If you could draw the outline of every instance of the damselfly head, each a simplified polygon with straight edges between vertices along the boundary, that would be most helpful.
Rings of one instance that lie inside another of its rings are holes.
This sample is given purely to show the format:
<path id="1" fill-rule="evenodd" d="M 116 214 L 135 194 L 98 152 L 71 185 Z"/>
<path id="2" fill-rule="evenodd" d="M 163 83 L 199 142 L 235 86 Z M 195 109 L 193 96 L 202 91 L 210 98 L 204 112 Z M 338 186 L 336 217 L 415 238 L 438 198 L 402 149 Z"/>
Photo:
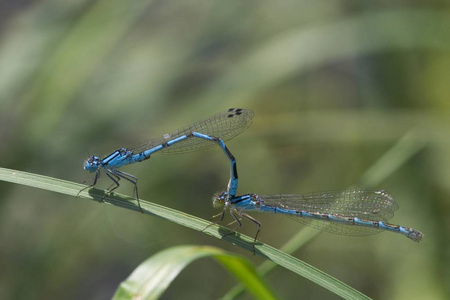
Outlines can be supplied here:
<path id="1" fill-rule="evenodd" d="M 215 194 L 214 193 L 213 200 L 213 207 L 215 208 L 219 208 L 223 206 L 228 197 L 228 193 L 224 191 L 225 192 L 219 192 Z"/>
<path id="2" fill-rule="evenodd" d="M 95 156 L 91 156 L 85 161 L 83 166 L 85 170 L 90 171 L 88 172 L 93 172 L 97 171 L 98 168 L 100 164 L 100 160 L 99 157 Z"/>

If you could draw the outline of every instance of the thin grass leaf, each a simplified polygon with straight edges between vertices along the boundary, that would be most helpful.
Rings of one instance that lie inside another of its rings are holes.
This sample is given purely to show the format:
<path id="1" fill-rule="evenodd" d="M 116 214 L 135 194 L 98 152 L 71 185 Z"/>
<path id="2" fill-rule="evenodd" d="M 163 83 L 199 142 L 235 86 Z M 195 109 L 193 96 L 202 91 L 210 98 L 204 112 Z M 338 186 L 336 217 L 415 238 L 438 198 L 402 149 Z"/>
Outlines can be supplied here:
<path id="1" fill-rule="evenodd" d="M 179 273 L 191 263 L 201 258 L 208 257 L 213 258 L 240 280 L 240 281 L 253 296 L 258 299 L 276 299 L 273 293 L 265 282 L 257 273 L 251 264 L 246 259 L 228 253 L 216 247 L 200 246 L 191 246 L 187 245 L 174 247 L 164 250 L 154 255 L 139 265 L 127 279 L 121 283 L 112 300 L 137 299 L 158 299 L 166 290 Z"/>
<path id="2" fill-rule="evenodd" d="M 369 299 L 368 297 L 337 279 L 290 255 L 263 243 L 259 242 L 254 246 L 252 238 L 237 232 L 230 232 L 230 229 L 219 225 L 209 226 L 211 222 L 199 218 L 176 210 L 146 201 L 141 199 L 141 205 L 146 214 L 155 215 L 170 221 L 201 232 L 216 238 L 227 241 L 252 252 L 254 249 L 256 255 L 260 255 L 277 264 L 312 281 L 338 295 L 346 299 Z M 0 180 L 38 188 L 73 196 L 77 196 L 80 190 L 86 186 L 63 180 L 40 175 L 8 169 L 0 168 Z M 92 188 L 79 194 L 79 198 L 87 199 L 95 201 L 103 201 L 104 203 L 140 212 L 140 210 L 135 199 L 125 195 L 117 194 L 108 195 L 105 191 Z"/>

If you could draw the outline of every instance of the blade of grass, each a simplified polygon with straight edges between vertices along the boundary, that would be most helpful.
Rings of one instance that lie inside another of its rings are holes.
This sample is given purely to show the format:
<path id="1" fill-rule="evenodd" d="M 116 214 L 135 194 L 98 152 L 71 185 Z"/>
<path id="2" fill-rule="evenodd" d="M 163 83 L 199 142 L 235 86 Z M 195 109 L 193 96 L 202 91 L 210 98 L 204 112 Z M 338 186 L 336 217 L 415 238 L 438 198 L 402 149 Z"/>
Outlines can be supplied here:
<path id="1" fill-rule="evenodd" d="M 199 218 L 179 211 L 156 204 L 141 199 L 141 204 L 145 214 L 155 215 L 170 221 L 201 232 L 213 237 L 227 241 L 252 252 L 254 250 L 256 254 L 266 258 L 283 267 L 310 280 L 336 294 L 346 299 L 369 299 L 368 297 L 337 279 L 290 255 L 263 243 L 259 242 L 253 246 L 253 238 L 241 234 L 236 232 L 231 232 L 228 228 L 218 225 L 206 227 L 212 223 Z M 40 175 L 8 169 L 0 168 L 0 180 L 37 188 L 73 196 L 77 196 L 80 190 L 86 186 L 63 180 Z M 140 212 L 135 199 L 125 195 L 117 194 L 108 195 L 102 190 L 92 188 L 79 194 L 79 198 L 87 199 L 95 201 L 104 201 L 104 203 Z"/>
<path id="2" fill-rule="evenodd" d="M 258 274 L 249 261 L 241 257 L 230 254 L 216 247 L 202 246 L 193 246 L 187 245 L 169 248 L 154 255 L 139 265 L 127 279 L 121 283 L 112 300 L 133 299 L 157 299 L 163 294 L 178 274 L 191 263 L 203 257 L 209 257 L 213 258 L 240 280 L 240 281 L 256 299 L 275 299 L 277 298 Z"/>
<path id="3" fill-rule="evenodd" d="M 420 134 L 418 129 L 412 129 L 402 136 L 395 145 L 394 145 L 362 175 L 358 185 L 364 187 L 374 186 L 378 185 L 389 176 L 399 169 L 410 159 L 425 147 L 427 143 L 423 138 L 423 134 Z"/>

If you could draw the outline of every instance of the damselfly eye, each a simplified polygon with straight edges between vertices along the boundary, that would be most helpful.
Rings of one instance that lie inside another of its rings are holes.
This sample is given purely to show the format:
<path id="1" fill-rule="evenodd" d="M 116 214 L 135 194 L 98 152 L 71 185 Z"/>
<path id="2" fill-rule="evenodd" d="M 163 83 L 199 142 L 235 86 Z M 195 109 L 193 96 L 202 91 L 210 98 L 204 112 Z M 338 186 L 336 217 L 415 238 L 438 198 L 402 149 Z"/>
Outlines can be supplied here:
<path id="1" fill-rule="evenodd" d="M 221 193 L 216 193 L 213 197 L 213 207 L 216 208 L 222 207 L 224 204 L 227 196 L 227 192 L 219 192 Z"/>

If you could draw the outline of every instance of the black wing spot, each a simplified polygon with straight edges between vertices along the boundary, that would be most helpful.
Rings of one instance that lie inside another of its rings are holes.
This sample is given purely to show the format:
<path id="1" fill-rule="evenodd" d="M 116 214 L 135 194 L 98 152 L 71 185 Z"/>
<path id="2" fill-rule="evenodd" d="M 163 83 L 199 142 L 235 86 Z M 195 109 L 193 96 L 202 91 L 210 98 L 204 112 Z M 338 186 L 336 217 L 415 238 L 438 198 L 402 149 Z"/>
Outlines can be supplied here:
<path id="1" fill-rule="evenodd" d="M 243 113 L 243 109 L 241 108 L 236 108 L 238 109 L 232 108 L 231 108 L 227 111 L 231 113 L 226 117 L 229 117 L 230 118 L 237 115 L 241 115 Z"/>

